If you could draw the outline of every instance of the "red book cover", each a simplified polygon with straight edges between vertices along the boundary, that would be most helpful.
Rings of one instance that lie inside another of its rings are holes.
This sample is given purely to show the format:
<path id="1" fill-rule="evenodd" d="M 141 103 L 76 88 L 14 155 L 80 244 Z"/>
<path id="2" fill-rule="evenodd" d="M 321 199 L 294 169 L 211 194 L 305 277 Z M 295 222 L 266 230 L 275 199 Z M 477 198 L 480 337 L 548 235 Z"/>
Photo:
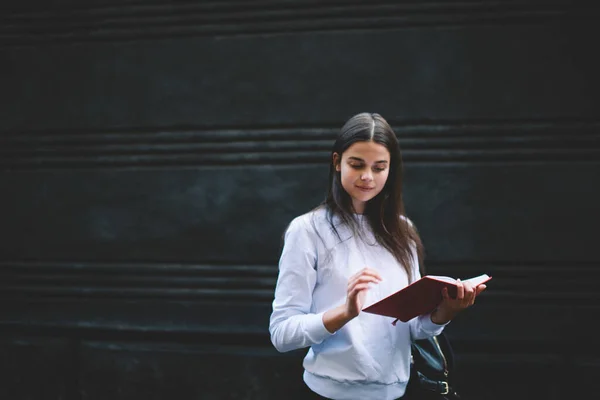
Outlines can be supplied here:
<path id="1" fill-rule="evenodd" d="M 426 275 L 415 282 L 379 301 L 363 309 L 362 311 L 375 314 L 392 317 L 405 322 L 420 315 L 426 314 L 434 310 L 442 300 L 442 289 L 447 286 L 450 297 L 455 297 L 457 291 L 456 280 L 450 277 L 442 276 Z M 466 280 L 475 286 L 485 283 L 492 278 L 486 274 Z"/>

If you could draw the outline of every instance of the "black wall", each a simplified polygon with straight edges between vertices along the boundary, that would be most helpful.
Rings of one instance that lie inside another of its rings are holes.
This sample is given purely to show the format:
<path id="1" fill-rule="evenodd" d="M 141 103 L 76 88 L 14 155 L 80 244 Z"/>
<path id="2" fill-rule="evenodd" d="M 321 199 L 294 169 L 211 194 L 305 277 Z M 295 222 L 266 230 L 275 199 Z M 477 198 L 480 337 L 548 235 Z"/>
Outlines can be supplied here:
<path id="1" fill-rule="evenodd" d="M 318 204 L 325 197 L 328 152 L 335 134 L 348 117 L 362 111 L 379 112 L 395 127 L 403 150 L 406 173 L 405 196 L 408 214 L 416 222 L 426 246 L 428 272 L 465 278 L 487 272 L 494 278 L 476 306 L 458 317 L 447 329 L 458 355 L 463 393 L 471 399 L 595 399 L 600 356 L 592 325 L 600 312 L 598 236 L 600 193 L 600 63 L 597 56 L 598 10 L 593 2 L 545 1 L 464 2 L 250 1 L 54 1 L 13 0 L 0 13 L 0 399 L 259 399 L 300 398 L 302 351 L 279 355 L 270 344 L 267 330 L 282 232 L 291 219 Z"/>

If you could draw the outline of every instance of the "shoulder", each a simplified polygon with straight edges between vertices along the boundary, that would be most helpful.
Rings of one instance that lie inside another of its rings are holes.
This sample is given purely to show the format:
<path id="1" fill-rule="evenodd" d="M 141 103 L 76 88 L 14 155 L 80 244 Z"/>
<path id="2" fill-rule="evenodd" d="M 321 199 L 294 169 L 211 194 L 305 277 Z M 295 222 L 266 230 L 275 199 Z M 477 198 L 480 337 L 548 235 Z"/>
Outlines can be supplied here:
<path id="1" fill-rule="evenodd" d="M 318 231 L 327 223 L 327 212 L 325 207 L 318 207 L 306 213 L 296 217 L 291 221 L 286 231 L 293 231 L 295 232 L 300 231 L 313 232 Z"/>
<path id="2" fill-rule="evenodd" d="M 414 225 L 412 221 L 405 215 L 400 215 L 400 219 L 403 221 L 404 221 L 412 228 L 414 228 Z"/>
<path id="3" fill-rule="evenodd" d="M 401 225 L 405 225 L 400 227 L 402 230 L 408 233 L 409 237 L 414 238 L 419 236 L 418 230 L 416 226 L 407 216 L 403 215 L 400 216 Z"/>

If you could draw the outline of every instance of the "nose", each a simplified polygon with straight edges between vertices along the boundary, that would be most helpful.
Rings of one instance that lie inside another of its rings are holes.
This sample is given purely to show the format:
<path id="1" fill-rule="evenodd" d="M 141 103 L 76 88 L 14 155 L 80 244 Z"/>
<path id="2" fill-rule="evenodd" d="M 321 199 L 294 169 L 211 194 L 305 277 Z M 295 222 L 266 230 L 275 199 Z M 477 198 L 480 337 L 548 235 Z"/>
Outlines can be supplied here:
<path id="1" fill-rule="evenodd" d="M 373 178 L 372 179 L 372 174 L 369 172 L 364 172 L 361 176 L 361 180 L 364 181 L 371 182 Z"/>

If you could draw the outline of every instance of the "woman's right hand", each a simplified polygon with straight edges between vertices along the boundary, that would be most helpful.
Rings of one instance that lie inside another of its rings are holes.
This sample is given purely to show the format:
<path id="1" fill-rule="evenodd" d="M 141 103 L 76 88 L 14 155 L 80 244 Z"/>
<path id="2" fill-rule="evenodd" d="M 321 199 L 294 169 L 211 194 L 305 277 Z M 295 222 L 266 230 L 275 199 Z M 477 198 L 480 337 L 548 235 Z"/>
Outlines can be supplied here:
<path id="1" fill-rule="evenodd" d="M 378 272 L 370 268 L 365 268 L 360 271 L 349 278 L 347 289 L 346 312 L 349 319 L 356 318 L 362 310 L 367 290 L 370 288 L 371 284 L 378 284 L 382 279 Z"/>
<path id="2" fill-rule="evenodd" d="M 355 317 L 361 312 L 364 303 L 366 292 L 373 283 L 379 283 L 382 279 L 380 275 L 374 270 L 369 268 L 365 268 L 350 277 L 348 281 L 346 303 L 329 310 L 323 314 L 323 323 L 325 327 L 330 333 L 334 333 Z"/>

